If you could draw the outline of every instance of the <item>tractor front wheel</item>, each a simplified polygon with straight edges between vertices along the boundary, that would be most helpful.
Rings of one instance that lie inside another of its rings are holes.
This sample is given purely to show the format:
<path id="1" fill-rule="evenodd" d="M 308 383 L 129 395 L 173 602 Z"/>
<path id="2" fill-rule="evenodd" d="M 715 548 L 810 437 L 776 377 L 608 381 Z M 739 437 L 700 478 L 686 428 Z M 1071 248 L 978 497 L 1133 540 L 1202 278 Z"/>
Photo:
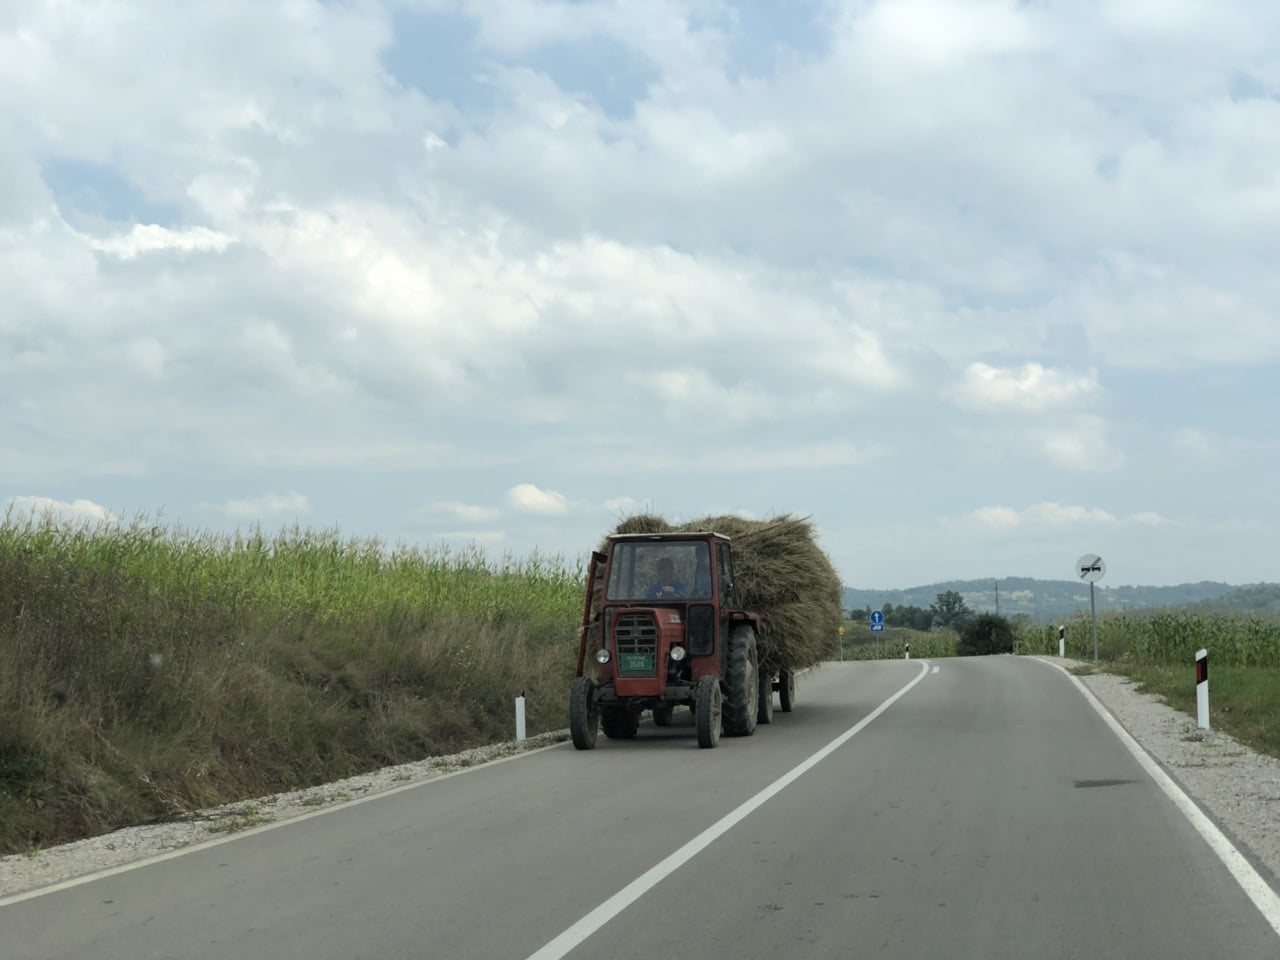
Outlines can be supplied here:
<path id="1" fill-rule="evenodd" d="M 795 674 L 789 670 L 783 670 L 780 675 L 779 682 L 779 699 L 782 712 L 792 712 L 795 703 L 796 691 Z"/>
<path id="2" fill-rule="evenodd" d="M 718 678 L 711 676 L 704 676 L 699 681 L 695 691 L 694 713 L 698 744 L 699 748 L 712 748 L 716 746 L 720 737 L 722 722 L 722 695 Z"/>
<path id="3" fill-rule="evenodd" d="M 594 683 L 588 677 L 577 677 L 572 681 L 569 702 L 569 716 L 571 737 L 575 747 L 580 750 L 592 749 L 596 744 L 600 718 L 599 704 L 596 700 Z"/>

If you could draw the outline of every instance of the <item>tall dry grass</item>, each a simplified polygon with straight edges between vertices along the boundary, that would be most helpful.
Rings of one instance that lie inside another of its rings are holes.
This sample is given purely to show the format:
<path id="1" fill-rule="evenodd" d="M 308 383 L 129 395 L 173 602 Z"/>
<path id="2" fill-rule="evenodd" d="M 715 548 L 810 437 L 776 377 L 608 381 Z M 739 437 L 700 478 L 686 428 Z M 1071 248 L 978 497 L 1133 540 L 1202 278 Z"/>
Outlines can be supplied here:
<path id="1" fill-rule="evenodd" d="M 147 522 L 74 527 L 10 514 L 0 526 L 0 852 L 24 849 L 249 796 L 318 783 L 372 768 L 511 737 L 512 698 L 526 691 L 531 733 L 562 726 L 565 689 L 576 651 L 573 630 L 581 608 L 582 576 L 558 559 L 488 560 L 480 551 L 422 551 L 301 529 L 226 537 Z"/>

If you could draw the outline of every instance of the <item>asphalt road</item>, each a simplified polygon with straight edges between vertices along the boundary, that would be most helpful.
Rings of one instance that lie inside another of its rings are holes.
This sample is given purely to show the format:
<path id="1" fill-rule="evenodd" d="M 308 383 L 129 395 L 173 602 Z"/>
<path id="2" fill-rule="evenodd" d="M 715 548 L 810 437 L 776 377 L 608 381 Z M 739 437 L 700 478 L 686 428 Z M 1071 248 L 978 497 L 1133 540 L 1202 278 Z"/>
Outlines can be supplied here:
<path id="1" fill-rule="evenodd" d="M 0 907 L 0 957 L 11 960 L 171 958 L 474 958 L 486 960 L 689 957 L 1035 958 L 1039 960 L 1266 958 L 1280 957 L 1280 938 L 1194 829 L 1064 675 L 1043 664 L 1007 657 L 929 663 L 833 663 L 801 678 L 796 709 L 748 739 L 722 739 L 717 750 L 699 750 L 685 712 L 670 729 L 642 726 L 640 737 L 581 753 L 566 744 L 102 879 Z M 838 746 L 830 746 L 916 679 L 917 683 Z"/>

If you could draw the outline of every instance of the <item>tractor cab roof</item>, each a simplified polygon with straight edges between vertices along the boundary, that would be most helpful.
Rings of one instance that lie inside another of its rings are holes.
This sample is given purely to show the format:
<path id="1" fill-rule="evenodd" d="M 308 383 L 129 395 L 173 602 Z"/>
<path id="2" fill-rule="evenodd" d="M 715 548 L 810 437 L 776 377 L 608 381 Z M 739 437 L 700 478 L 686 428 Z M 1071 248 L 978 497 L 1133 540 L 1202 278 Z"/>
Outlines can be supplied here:
<path id="1" fill-rule="evenodd" d="M 675 542 L 697 540 L 704 540 L 710 538 L 725 542 L 731 542 L 731 537 L 710 531 L 675 531 L 659 533 L 642 533 L 612 534 L 607 537 L 609 542 Z"/>

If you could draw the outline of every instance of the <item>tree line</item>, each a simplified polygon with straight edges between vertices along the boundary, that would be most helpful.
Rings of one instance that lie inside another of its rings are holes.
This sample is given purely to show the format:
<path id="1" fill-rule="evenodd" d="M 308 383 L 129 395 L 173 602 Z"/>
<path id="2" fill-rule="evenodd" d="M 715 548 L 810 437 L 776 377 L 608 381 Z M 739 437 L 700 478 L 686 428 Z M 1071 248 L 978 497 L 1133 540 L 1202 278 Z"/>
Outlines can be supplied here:
<path id="1" fill-rule="evenodd" d="M 903 604 L 895 606 L 886 602 L 879 608 L 884 616 L 886 625 L 925 631 L 936 628 L 949 628 L 959 630 L 975 615 L 967 606 L 962 595 L 955 591 L 947 591 L 937 594 L 934 602 L 927 608 Z M 862 609 L 849 610 L 849 619 L 869 621 L 873 609 L 869 605 Z"/>

